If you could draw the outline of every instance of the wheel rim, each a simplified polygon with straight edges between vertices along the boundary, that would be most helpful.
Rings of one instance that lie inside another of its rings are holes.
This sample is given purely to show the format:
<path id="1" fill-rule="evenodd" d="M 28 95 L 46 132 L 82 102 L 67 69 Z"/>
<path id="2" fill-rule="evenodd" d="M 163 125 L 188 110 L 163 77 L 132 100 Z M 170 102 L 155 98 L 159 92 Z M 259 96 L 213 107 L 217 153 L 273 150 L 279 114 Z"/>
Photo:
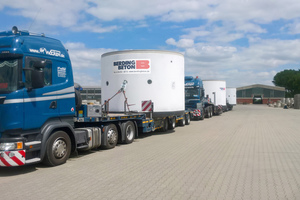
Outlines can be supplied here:
<path id="1" fill-rule="evenodd" d="M 132 140 L 134 136 L 134 133 L 133 128 L 130 124 L 128 127 L 127 125 L 126 132 L 126 136 L 128 140 Z"/>
<path id="2" fill-rule="evenodd" d="M 57 138 L 54 142 L 52 148 L 53 155 L 57 158 L 63 158 L 67 153 L 67 145 L 64 139 L 62 138 Z"/>
<path id="3" fill-rule="evenodd" d="M 182 122 L 182 124 L 185 124 L 185 117 L 183 117 Z"/>
<path id="4" fill-rule="evenodd" d="M 176 124 L 176 120 L 177 119 L 173 118 L 172 123 L 172 128 L 175 128 Z"/>
<path id="5" fill-rule="evenodd" d="M 117 132 L 115 130 L 111 129 L 107 132 L 107 137 L 109 145 L 110 144 L 112 144 L 116 143 L 117 139 Z"/>

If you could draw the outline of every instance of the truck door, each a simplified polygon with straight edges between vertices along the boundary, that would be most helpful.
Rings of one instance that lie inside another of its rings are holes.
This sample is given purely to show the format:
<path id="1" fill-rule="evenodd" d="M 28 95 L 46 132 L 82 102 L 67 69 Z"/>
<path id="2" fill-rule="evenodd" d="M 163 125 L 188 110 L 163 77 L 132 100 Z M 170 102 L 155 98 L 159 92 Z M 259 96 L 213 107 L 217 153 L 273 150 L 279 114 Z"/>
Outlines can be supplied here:
<path id="1" fill-rule="evenodd" d="M 49 118 L 57 117 L 58 113 L 57 102 L 57 98 L 55 94 L 51 96 L 51 92 L 55 91 L 55 87 L 52 83 L 52 61 L 48 59 L 43 58 L 31 57 L 25 57 L 25 62 L 24 77 L 25 81 L 24 98 L 24 126 L 23 124 L 24 129 L 31 129 L 40 128 Z M 44 87 L 35 89 L 31 89 L 32 85 L 31 74 L 32 70 L 36 70 L 38 69 L 34 69 L 35 65 L 35 62 L 41 62 L 45 63 L 43 67 L 39 68 L 38 70 L 42 70 L 44 73 Z M 44 95 L 48 93 L 49 95 Z"/>
<path id="2" fill-rule="evenodd" d="M 73 78 L 72 69 L 70 63 L 63 61 L 57 60 L 53 60 L 53 81 L 53 85 L 57 85 L 57 106 L 60 117 L 73 117 L 75 112 L 75 94 Z"/>

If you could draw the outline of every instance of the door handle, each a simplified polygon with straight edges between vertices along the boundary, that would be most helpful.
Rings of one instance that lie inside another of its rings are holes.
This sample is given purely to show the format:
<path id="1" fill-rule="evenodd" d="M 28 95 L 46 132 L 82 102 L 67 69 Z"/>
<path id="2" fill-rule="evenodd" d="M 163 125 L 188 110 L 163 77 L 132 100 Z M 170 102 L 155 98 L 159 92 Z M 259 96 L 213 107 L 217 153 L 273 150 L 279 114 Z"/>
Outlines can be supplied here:
<path id="1" fill-rule="evenodd" d="M 57 101 L 52 101 L 49 108 L 52 109 L 56 109 L 57 107 Z"/>

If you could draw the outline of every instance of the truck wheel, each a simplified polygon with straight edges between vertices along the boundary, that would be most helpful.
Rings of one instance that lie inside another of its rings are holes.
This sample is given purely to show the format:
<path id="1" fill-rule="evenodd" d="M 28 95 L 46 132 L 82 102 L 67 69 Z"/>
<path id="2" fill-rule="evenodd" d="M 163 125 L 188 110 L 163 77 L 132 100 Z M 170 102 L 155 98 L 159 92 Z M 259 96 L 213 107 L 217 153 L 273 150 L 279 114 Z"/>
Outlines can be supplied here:
<path id="1" fill-rule="evenodd" d="M 175 129 L 176 125 L 176 119 L 177 118 L 173 117 L 170 119 L 169 126 L 169 130 L 171 130 Z"/>
<path id="2" fill-rule="evenodd" d="M 191 120 L 190 115 L 191 114 L 186 114 L 185 117 L 185 125 L 189 125 Z"/>
<path id="3" fill-rule="evenodd" d="M 213 115 L 213 112 L 211 108 L 210 111 L 210 119 Z"/>
<path id="4" fill-rule="evenodd" d="M 204 114 L 202 112 L 201 115 L 199 118 L 200 120 L 204 120 Z"/>
<path id="5" fill-rule="evenodd" d="M 163 123 L 162 132 L 166 132 L 167 131 L 169 126 L 168 119 L 169 118 L 165 118 L 163 121 Z"/>
<path id="6" fill-rule="evenodd" d="M 43 163 L 49 166 L 55 166 L 60 165 L 66 162 L 66 161 L 69 157 L 71 152 L 71 141 L 67 133 L 63 131 L 57 131 L 52 134 L 48 139 L 46 143 L 46 153 L 44 158 Z"/>
<path id="7" fill-rule="evenodd" d="M 208 112 L 204 111 L 204 118 L 209 118 L 209 116 Z"/>
<path id="8" fill-rule="evenodd" d="M 128 121 L 122 124 L 123 131 L 124 129 L 125 131 L 125 139 L 124 143 L 129 144 L 133 142 L 135 137 L 135 127 L 133 123 L 134 122 Z"/>
<path id="9" fill-rule="evenodd" d="M 179 126 L 185 126 L 186 122 L 186 116 L 183 116 L 183 120 L 182 118 L 179 122 Z"/>
<path id="10" fill-rule="evenodd" d="M 106 149 L 110 149 L 115 147 L 118 141 L 118 133 L 117 128 L 114 124 L 110 124 L 110 125 L 104 127 L 104 135 L 106 139 L 106 145 L 103 145 L 102 148 Z"/>

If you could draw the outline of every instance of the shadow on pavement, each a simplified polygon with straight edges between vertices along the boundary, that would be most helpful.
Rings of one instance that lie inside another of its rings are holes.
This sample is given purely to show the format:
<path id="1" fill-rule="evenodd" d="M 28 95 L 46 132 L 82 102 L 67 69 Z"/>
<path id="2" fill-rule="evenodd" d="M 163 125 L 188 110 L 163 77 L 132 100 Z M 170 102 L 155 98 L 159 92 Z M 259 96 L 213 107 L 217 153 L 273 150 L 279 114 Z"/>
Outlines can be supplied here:
<path id="1" fill-rule="evenodd" d="M 163 132 L 159 130 L 156 131 L 147 133 L 140 133 L 137 139 L 141 139 L 146 138 L 151 136 L 160 135 L 170 134 L 175 132 L 175 130 L 169 130 L 165 132 Z"/>
<path id="2" fill-rule="evenodd" d="M 41 165 L 42 167 L 42 164 L 34 164 L 34 165 L 21 166 L 15 167 L 1 167 L 0 170 L 0 177 L 14 176 L 22 174 L 30 173 L 36 171 L 38 166 L 39 168 L 40 166 Z"/>

